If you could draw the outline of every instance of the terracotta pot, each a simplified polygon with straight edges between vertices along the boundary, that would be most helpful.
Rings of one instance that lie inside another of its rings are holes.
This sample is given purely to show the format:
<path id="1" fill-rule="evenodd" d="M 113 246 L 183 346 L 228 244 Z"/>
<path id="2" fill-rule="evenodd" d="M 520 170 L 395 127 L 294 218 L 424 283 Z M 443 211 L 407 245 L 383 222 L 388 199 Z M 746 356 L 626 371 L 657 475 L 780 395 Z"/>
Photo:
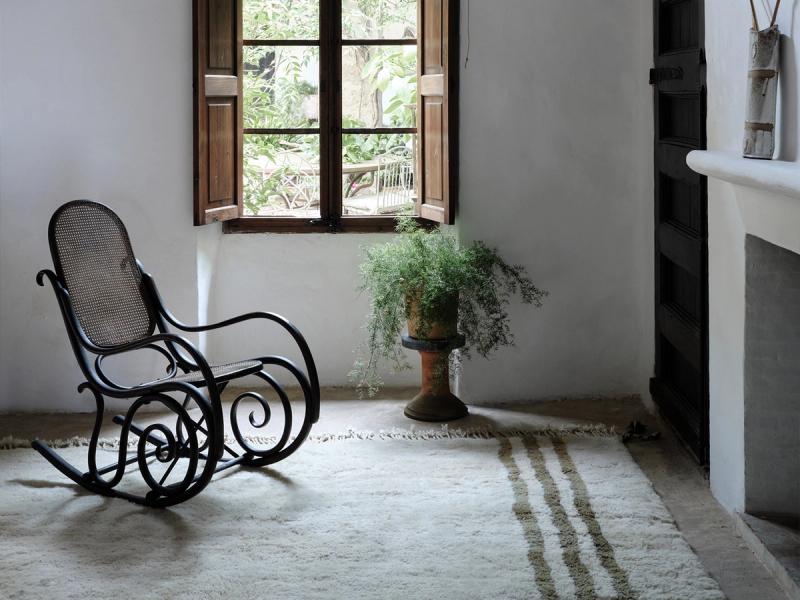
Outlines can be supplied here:
<path id="1" fill-rule="evenodd" d="M 425 331 L 421 331 L 419 300 L 421 293 L 408 294 L 406 298 L 406 313 L 408 317 L 408 333 L 410 337 L 429 340 L 441 340 L 451 338 L 457 334 L 458 312 L 458 296 L 454 295 L 450 300 L 443 302 L 443 309 L 437 319 L 429 324 Z"/>

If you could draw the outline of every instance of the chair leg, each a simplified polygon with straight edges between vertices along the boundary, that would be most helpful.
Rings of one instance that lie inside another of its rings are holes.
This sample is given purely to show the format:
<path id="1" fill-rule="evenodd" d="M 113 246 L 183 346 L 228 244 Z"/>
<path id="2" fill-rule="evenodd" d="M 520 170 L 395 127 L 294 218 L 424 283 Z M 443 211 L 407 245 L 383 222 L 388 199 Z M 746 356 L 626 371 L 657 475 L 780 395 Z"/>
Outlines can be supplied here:
<path id="1" fill-rule="evenodd" d="M 280 357 L 265 357 L 261 364 L 283 367 L 299 381 L 305 400 L 305 413 L 298 432 L 292 438 L 293 412 L 287 394 L 277 380 L 263 370 L 256 374 L 278 394 L 284 417 L 282 433 L 271 446 L 263 449 L 254 447 L 239 430 L 238 409 L 243 399 L 255 400 L 263 409 L 263 418 L 257 419 L 254 412 L 249 413 L 249 424 L 258 429 L 266 427 L 273 415 L 267 400 L 257 392 L 245 392 L 233 401 L 230 417 L 233 434 L 244 452 L 238 452 L 224 443 L 219 402 L 212 404 L 198 389 L 186 384 L 175 384 L 177 388 L 147 394 L 134 400 L 126 414 L 113 417 L 113 422 L 121 427 L 117 461 L 104 467 L 97 467 L 96 456 L 104 411 L 103 396 L 88 384 L 81 384 L 79 391 L 91 390 L 97 402 L 97 415 L 89 446 L 89 472 L 81 472 L 43 442 L 36 440 L 31 445 L 62 474 L 88 491 L 153 507 L 167 507 L 188 500 L 207 486 L 214 473 L 234 466 L 261 467 L 279 462 L 294 453 L 306 439 L 319 414 L 319 390 L 313 388 L 303 373 L 289 361 Z M 176 416 L 174 431 L 160 422 L 145 426 L 135 422 L 134 418 L 140 407 L 153 402 L 160 403 Z M 129 467 L 135 464 L 150 491 L 142 496 L 116 489 Z M 176 483 L 164 484 L 181 459 L 186 467 L 184 478 Z M 131 433 L 138 438 L 134 455 L 128 454 L 128 437 Z M 192 399 L 201 411 L 199 418 L 193 420 L 188 411 Z M 167 395 L 164 391 L 178 391 L 187 395 L 182 403 Z M 158 478 L 150 468 L 156 461 L 165 465 Z M 222 459 L 223 452 L 230 454 L 231 458 Z"/>
<path id="2" fill-rule="evenodd" d="M 38 440 L 34 440 L 31 445 L 36 450 L 52 465 L 60 472 L 75 483 L 90 492 L 109 497 L 116 497 L 130 501 L 139 504 L 149 504 L 146 497 L 141 497 L 113 489 L 106 486 L 97 485 L 88 473 L 82 473 L 74 467 L 61 456 L 46 444 Z"/>
<path id="3" fill-rule="evenodd" d="M 129 427 L 130 432 L 133 433 L 139 437 L 145 437 L 147 441 L 156 446 L 159 447 L 167 444 L 167 440 L 162 437 L 151 432 L 152 433 L 144 434 L 144 428 L 131 420 Z M 124 425 L 126 421 L 126 417 L 122 415 L 116 415 L 111 419 L 114 423 L 120 426 Z"/>
<path id="4" fill-rule="evenodd" d="M 262 449 L 254 448 L 241 433 L 239 425 L 238 410 L 240 402 L 246 399 L 254 400 L 260 404 L 264 414 L 263 419 L 259 422 L 252 411 L 249 416 L 250 425 L 258 429 L 266 427 L 272 416 L 272 412 L 263 396 L 255 392 L 245 392 L 235 399 L 231 407 L 230 418 L 232 431 L 238 443 L 245 450 L 242 465 L 252 467 L 261 467 L 276 463 L 288 457 L 300 447 L 307 437 L 318 413 L 315 395 L 305 377 L 289 362 L 282 359 L 271 363 L 287 368 L 298 379 L 304 392 L 306 407 L 304 417 L 298 432 L 290 442 L 293 420 L 291 404 L 285 391 L 275 378 L 264 370 L 254 374 L 270 385 L 279 397 L 283 410 L 284 420 L 282 434 L 272 446 Z"/>
<path id="5" fill-rule="evenodd" d="M 122 426 L 117 462 L 101 468 L 97 468 L 96 457 L 104 404 L 102 396 L 92 388 L 97 402 L 98 415 L 89 445 L 89 472 L 82 473 L 46 444 L 36 439 L 31 446 L 36 450 L 61 473 L 88 491 L 102 495 L 121 498 L 136 503 L 154 507 L 165 507 L 181 503 L 199 493 L 210 481 L 216 469 L 218 455 L 221 450 L 222 435 L 215 430 L 216 426 L 211 405 L 198 393 L 198 404 L 211 435 L 207 435 L 201 447 L 210 449 L 207 454 L 202 454 L 196 424 L 179 402 L 162 393 L 152 393 L 135 400 L 125 416 L 115 417 L 114 421 Z M 185 429 L 184 439 L 179 441 L 168 427 L 162 424 L 155 424 L 144 427 L 134 424 L 133 418 L 140 407 L 151 402 L 161 403 L 180 419 Z M 139 495 L 116 489 L 117 484 L 122 480 L 127 468 L 132 464 L 137 464 L 140 473 L 150 489 L 146 494 Z M 174 468 L 181 460 L 185 468 L 183 478 L 175 483 L 164 484 Z M 128 455 L 128 436 L 131 432 L 139 438 L 134 456 Z M 165 467 L 159 478 L 152 473 L 151 466 L 155 461 L 162 463 Z M 84 383 L 78 390 L 92 389 Z M 110 473 L 110 479 L 103 478 Z"/>
<path id="6" fill-rule="evenodd" d="M 90 483 L 84 478 L 84 474 L 79 471 L 46 444 L 37 439 L 32 441 L 31 446 L 38 452 L 53 466 L 60 472 L 74 482 L 88 489 L 92 489 Z"/>

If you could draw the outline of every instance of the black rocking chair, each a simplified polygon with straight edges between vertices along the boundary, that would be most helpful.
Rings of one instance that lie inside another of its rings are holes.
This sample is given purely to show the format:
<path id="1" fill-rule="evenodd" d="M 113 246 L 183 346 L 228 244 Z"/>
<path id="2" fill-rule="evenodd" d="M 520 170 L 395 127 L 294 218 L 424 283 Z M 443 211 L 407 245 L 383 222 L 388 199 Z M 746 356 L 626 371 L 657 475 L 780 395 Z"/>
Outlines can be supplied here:
<path id="1" fill-rule="evenodd" d="M 47 279 L 53 286 L 74 352 L 85 379 L 77 391 L 91 390 L 98 408 L 88 450 L 88 472 L 80 472 L 39 439 L 31 443 L 58 471 L 89 491 L 155 507 L 173 506 L 194 496 L 207 485 L 215 473 L 235 466 L 260 467 L 278 462 L 292 454 L 303 443 L 319 415 L 320 393 L 316 368 L 308 346 L 296 327 L 275 313 L 250 313 L 212 325 L 188 326 L 178 321 L 163 305 L 153 280 L 134 256 L 127 232 L 119 217 L 105 205 L 80 199 L 61 206 L 50 219 L 48 237 L 55 271 L 43 270 L 36 275 L 39 286 Z M 190 341 L 169 331 L 168 325 L 186 332 L 204 332 L 255 319 L 275 322 L 289 333 L 299 348 L 305 363 L 306 373 L 282 356 L 265 356 L 217 366 L 211 366 Z M 238 412 L 242 401 L 257 402 L 264 414 L 260 419 L 251 411 L 248 418 L 251 427 L 262 429 L 272 420 L 272 410 L 263 395 L 253 390 L 240 394 L 230 407 L 230 423 L 234 441 L 226 441 L 221 394 L 230 381 L 249 375 L 257 376 L 274 390 L 283 408 L 283 432 L 267 438 L 267 448 L 257 447 L 241 433 Z M 103 370 L 103 362 L 107 357 L 142 349 L 158 352 L 167 362 L 166 377 L 135 386 L 124 386 L 112 380 Z M 125 415 L 112 418 L 121 428 L 117 461 L 107 466 L 97 466 L 97 452 L 104 415 L 104 397 L 133 400 Z M 288 396 L 277 380 L 264 369 L 269 366 L 285 369 L 298 381 L 304 395 L 305 411 L 299 430 L 292 432 L 292 408 Z M 174 426 L 158 423 L 143 427 L 133 421 L 141 406 L 157 402 L 174 414 Z M 116 489 L 125 474 L 137 468 L 146 485 L 140 494 Z M 128 438 L 131 433 L 138 437 L 135 452 L 128 454 Z"/>

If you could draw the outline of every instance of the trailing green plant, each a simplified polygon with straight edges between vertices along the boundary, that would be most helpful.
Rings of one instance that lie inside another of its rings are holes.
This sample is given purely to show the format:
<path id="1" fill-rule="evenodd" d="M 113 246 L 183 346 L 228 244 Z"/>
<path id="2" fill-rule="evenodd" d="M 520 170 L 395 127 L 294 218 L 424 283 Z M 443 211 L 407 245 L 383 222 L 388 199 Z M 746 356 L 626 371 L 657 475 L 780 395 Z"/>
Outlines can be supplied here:
<path id="1" fill-rule="evenodd" d="M 399 235 L 389 242 L 367 248 L 360 270 L 362 281 L 359 290 L 370 295 L 371 309 L 366 322 L 367 341 L 350 375 L 360 392 L 373 396 L 382 384 L 380 372 L 384 362 L 396 371 L 410 368 L 401 344 L 400 335 L 410 315 L 409 298 L 417 298 L 418 337 L 424 337 L 435 323 L 440 322 L 457 301 L 458 329 L 467 342 L 460 352 L 461 357 L 469 357 L 473 351 L 483 356 L 489 356 L 500 347 L 512 345 L 514 340 L 507 310 L 512 296 L 519 295 L 523 303 L 540 306 L 547 292 L 537 288 L 527 276 L 523 266 L 506 264 L 496 250 L 479 241 L 466 245 L 459 243 L 454 234 L 441 228 L 423 229 L 412 217 L 399 217 L 396 229 Z"/>

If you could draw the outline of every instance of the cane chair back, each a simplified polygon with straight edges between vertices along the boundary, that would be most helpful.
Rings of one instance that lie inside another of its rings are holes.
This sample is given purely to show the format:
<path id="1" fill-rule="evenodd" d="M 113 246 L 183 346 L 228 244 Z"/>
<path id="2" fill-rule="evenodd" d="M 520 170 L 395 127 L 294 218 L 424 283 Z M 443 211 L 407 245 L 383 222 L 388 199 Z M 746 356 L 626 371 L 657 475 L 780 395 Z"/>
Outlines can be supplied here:
<path id="1" fill-rule="evenodd" d="M 49 231 L 51 251 L 57 274 L 68 291 L 71 305 L 83 331 L 92 343 L 105 348 L 118 346 L 138 341 L 152 335 L 155 329 L 155 318 L 142 284 L 142 274 L 136 261 L 126 229 L 117 215 L 106 206 L 91 201 L 79 200 L 65 204 L 52 217 Z"/>

